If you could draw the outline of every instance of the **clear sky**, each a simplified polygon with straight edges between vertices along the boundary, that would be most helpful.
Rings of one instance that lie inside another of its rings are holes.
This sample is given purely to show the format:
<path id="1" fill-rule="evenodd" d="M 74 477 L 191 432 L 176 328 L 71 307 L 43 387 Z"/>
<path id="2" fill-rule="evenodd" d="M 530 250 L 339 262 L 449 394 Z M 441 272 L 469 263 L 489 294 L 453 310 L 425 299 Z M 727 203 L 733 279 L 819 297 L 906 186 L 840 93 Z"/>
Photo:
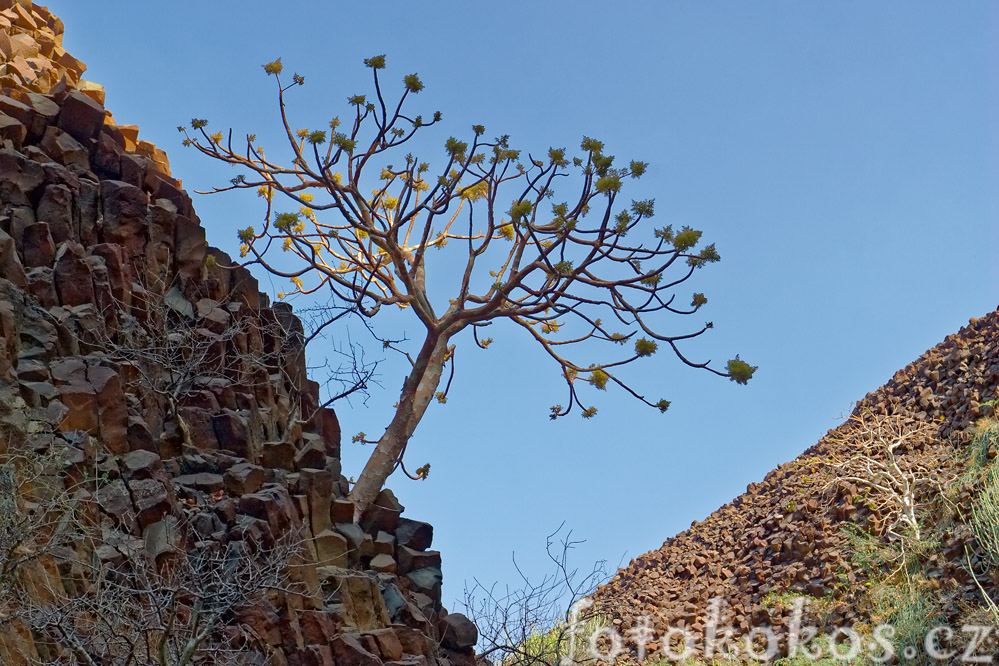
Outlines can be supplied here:
<path id="1" fill-rule="evenodd" d="M 605 558 L 612 566 L 655 548 L 812 444 L 861 398 L 969 319 L 999 307 L 999 124 L 999 7 L 995 3 L 694 1 L 386 2 L 123 2 L 52 0 L 49 6 L 67 24 L 66 46 L 108 90 L 107 104 L 120 124 L 139 124 L 143 136 L 169 151 L 174 174 L 191 190 L 224 183 L 235 174 L 181 146 L 176 127 L 197 117 L 266 139 L 277 123 L 272 82 L 259 66 L 279 56 L 308 82 L 291 100 L 298 126 L 322 127 L 331 115 L 347 113 L 346 96 L 369 91 L 363 57 L 386 53 L 388 82 L 417 71 L 426 85 L 414 106 L 445 113 L 438 144 L 422 158 L 438 164 L 444 139 L 478 123 L 537 153 L 551 146 L 577 147 L 583 134 L 601 138 L 610 154 L 651 162 L 649 174 L 625 196 L 656 197 L 657 223 L 695 226 L 716 244 L 723 260 L 698 272 L 690 286 L 710 298 L 702 313 L 716 328 L 686 350 L 698 359 L 724 360 L 738 353 L 761 369 L 747 387 L 686 368 L 663 353 L 648 361 L 635 382 L 674 403 L 665 416 L 612 390 L 592 401 L 601 409 L 596 419 L 548 420 L 548 406 L 565 400 L 558 372 L 519 331 L 491 332 L 498 342 L 486 353 L 460 343 L 456 381 L 447 406 L 433 405 L 410 445 L 410 462 L 433 464 L 429 481 L 390 480 L 411 517 L 432 521 L 445 559 L 445 601 L 453 611 L 466 580 L 516 582 L 511 552 L 529 573 L 544 570 L 544 536 L 563 522 L 588 542 L 576 552 L 580 567 Z M 347 474 L 357 474 L 366 452 L 348 439 L 354 432 L 381 433 L 401 384 L 403 367 L 390 360 L 367 406 L 339 404 Z M 236 254 L 236 230 L 260 219 L 259 199 L 237 195 L 194 198 L 211 243 Z M 287 285 L 262 279 L 273 294 Z"/>

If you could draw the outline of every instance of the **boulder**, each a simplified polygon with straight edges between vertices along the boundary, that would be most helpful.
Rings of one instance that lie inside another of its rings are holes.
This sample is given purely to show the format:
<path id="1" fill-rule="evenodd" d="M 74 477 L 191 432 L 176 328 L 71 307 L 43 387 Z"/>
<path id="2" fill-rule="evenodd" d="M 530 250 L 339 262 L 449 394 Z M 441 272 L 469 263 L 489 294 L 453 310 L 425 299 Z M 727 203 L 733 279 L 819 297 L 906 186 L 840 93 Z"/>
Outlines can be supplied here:
<path id="1" fill-rule="evenodd" d="M 395 536 L 397 543 L 401 546 L 405 546 L 415 550 L 425 550 L 432 545 L 433 537 L 433 526 L 427 523 L 404 518 L 400 518 L 398 526 L 395 532 Z"/>
<path id="2" fill-rule="evenodd" d="M 183 421 L 187 428 L 190 435 L 190 444 L 201 450 L 209 451 L 218 449 L 218 443 L 213 425 L 213 415 L 210 409 L 192 406 L 178 407 L 178 415 Z"/>
<path id="3" fill-rule="evenodd" d="M 142 417 L 134 415 L 129 415 L 127 421 L 127 432 L 126 437 L 130 451 L 136 451 L 141 450 L 151 452 L 155 452 L 155 447 L 152 434 L 149 426 Z"/>
<path id="4" fill-rule="evenodd" d="M 97 137 L 104 122 L 105 112 L 102 106 L 90 97 L 79 91 L 71 91 L 62 102 L 61 110 L 58 117 L 57 126 L 69 134 L 80 143 L 85 144 Z"/>
<path id="5" fill-rule="evenodd" d="M 164 560 L 170 558 L 175 558 L 183 552 L 183 536 L 179 521 L 175 516 L 167 515 L 161 520 L 148 525 L 143 531 L 145 550 L 157 563 L 162 565 Z"/>
<path id="6" fill-rule="evenodd" d="M 45 177 L 44 171 L 38 163 L 13 150 L 0 149 L 0 200 L 11 205 L 31 206 L 37 189 L 44 183 Z"/>
<path id="7" fill-rule="evenodd" d="M 340 634 L 333 639 L 331 645 L 337 666 L 382 666 L 382 662 L 379 658 L 364 647 L 358 637 L 350 634 Z"/>
<path id="8" fill-rule="evenodd" d="M 94 387 L 96 396 L 100 434 L 102 442 L 111 452 L 120 455 L 128 453 L 130 449 L 127 439 L 127 430 L 128 418 L 123 387 L 119 374 L 110 368 L 90 366 L 87 371 L 88 382 Z"/>
<path id="9" fill-rule="evenodd" d="M 88 150 L 69 134 L 52 126 L 48 126 L 41 141 L 39 145 L 46 154 L 58 163 L 68 167 L 75 167 L 85 171 L 89 170 L 90 164 Z"/>
<path id="10" fill-rule="evenodd" d="M 446 647 L 453 649 L 464 649 L 474 647 L 478 641 L 478 629 L 463 613 L 450 613 L 440 620 L 439 627 L 442 644 Z"/>
<path id="11" fill-rule="evenodd" d="M 74 226 L 74 199 L 73 194 L 69 187 L 63 184 L 50 184 L 45 187 L 36 214 L 38 221 L 47 224 L 50 229 L 53 242 L 58 245 L 66 241 L 75 241 L 77 235 Z"/>
<path id="12" fill-rule="evenodd" d="M 261 445 L 260 464 L 267 468 L 273 468 L 293 471 L 296 469 L 295 462 L 297 452 L 293 444 L 285 441 L 283 442 L 266 442 Z"/>
<path id="13" fill-rule="evenodd" d="M 378 553 L 371 560 L 369 566 L 370 569 L 378 573 L 382 573 L 395 574 L 398 568 L 397 562 L 391 555 L 384 553 Z"/>
<path id="14" fill-rule="evenodd" d="M 330 511 L 330 515 L 332 523 L 348 523 L 353 521 L 355 506 L 353 502 L 345 499 L 335 498 L 331 500 Z"/>
<path id="15" fill-rule="evenodd" d="M 439 601 L 441 596 L 441 588 L 443 577 L 440 567 L 429 567 L 415 570 L 408 573 L 406 577 L 408 578 L 414 590 L 422 592 L 435 601 Z"/>
<path id="16" fill-rule="evenodd" d="M 333 490 L 333 474 L 326 469 L 315 469 L 305 468 L 300 473 L 300 484 L 302 492 L 306 495 L 308 502 L 310 529 L 314 535 L 326 530 L 331 526 L 330 507 Z"/>
<path id="17" fill-rule="evenodd" d="M 100 184 L 100 194 L 102 203 L 104 222 L 103 241 L 123 245 L 134 256 L 140 255 L 146 240 L 146 227 L 145 223 L 148 201 L 148 197 L 141 189 L 123 181 L 103 180 Z"/>
<path id="18" fill-rule="evenodd" d="M 68 410 L 66 415 L 59 424 L 58 429 L 62 432 L 79 430 L 94 435 L 99 435 L 99 427 L 96 390 L 88 383 L 82 382 L 61 385 L 57 387 L 58 399 Z"/>
<path id="19" fill-rule="evenodd" d="M 28 285 L 28 280 L 16 249 L 15 240 L 0 228 L 0 274 L 5 279 L 24 290 Z"/>
<path id="20" fill-rule="evenodd" d="M 136 518 L 129 491 L 122 480 L 104 481 L 99 485 L 95 494 L 97 502 L 103 513 L 111 517 L 117 526 L 127 532 L 131 532 L 134 528 Z"/>
<path id="21" fill-rule="evenodd" d="M 128 482 L 128 488 L 137 511 L 138 522 L 142 528 L 159 521 L 174 510 L 176 502 L 173 491 L 157 479 L 152 478 L 148 479 L 133 479 Z"/>
<path id="22" fill-rule="evenodd" d="M 316 553 L 317 566 L 347 567 L 349 546 L 346 538 L 341 534 L 332 530 L 325 530 L 315 536 L 313 541 Z"/>
<path id="23" fill-rule="evenodd" d="M 223 477 L 224 487 L 229 494 L 237 497 L 254 493 L 263 485 L 265 476 L 263 468 L 247 462 L 240 462 L 227 469 Z"/>
<path id="24" fill-rule="evenodd" d="M 336 585 L 335 597 L 342 604 L 344 611 L 344 621 L 352 628 L 358 631 L 371 631 L 387 627 L 390 622 L 378 584 L 371 575 L 360 572 L 334 568 L 332 578 L 326 575 L 326 585 Z"/>
<path id="25" fill-rule="evenodd" d="M 82 245 L 74 242 L 64 242 L 59 247 L 56 253 L 54 269 L 54 279 L 56 291 L 60 302 L 63 306 L 74 306 L 94 303 L 95 295 L 91 270 Z"/>
<path id="26" fill-rule="evenodd" d="M 47 309 L 57 306 L 58 300 L 54 283 L 54 271 L 48 267 L 36 267 L 28 270 L 26 276 L 28 293 L 38 301 L 40 306 Z M 0 263 L 2 263 L 2 237 L 0 237 Z M 0 272 L 9 275 L 1 265 Z"/>
<path id="27" fill-rule="evenodd" d="M 417 551 L 405 546 L 398 546 L 397 553 L 400 569 L 403 573 L 420 569 L 424 569 L 430 567 L 441 568 L 441 554 L 437 551 Z"/>
<path id="28" fill-rule="evenodd" d="M 109 128 L 105 126 L 97 138 L 97 145 L 93 157 L 92 165 L 95 173 L 102 179 L 121 180 L 121 153 L 123 148 L 117 144 L 113 135 L 107 132 Z"/>
<path id="29" fill-rule="evenodd" d="M 395 537 L 392 535 L 383 531 L 379 531 L 375 537 L 374 542 L 374 549 L 376 554 L 387 554 L 391 555 L 395 553 L 396 546 L 395 543 Z"/>
<path id="30" fill-rule="evenodd" d="M 15 118 L 0 112 L 0 140 L 10 141 L 13 145 L 15 149 L 20 149 L 27 135 L 27 129 L 23 123 Z"/>
<path id="31" fill-rule="evenodd" d="M 205 230 L 197 223 L 184 216 L 176 216 L 175 221 L 175 238 L 174 242 L 176 262 L 176 268 L 181 275 L 192 277 L 199 277 L 206 253 L 206 241 Z"/>
<path id="32" fill-rule="evenodd" d="M 378 652 L 382 659 L 388 661 L 392 661 L 402 659 L 404 654 L 404 650 L 402 645 L 393 628 L 385 628 L 366 633 L 365 636 L 373 638 L 378 647 Z"/>
<path id="33" fill-rule="evenodd" d="M 27 105 L 12 98 L 5 95 L 0 95 L 0 112 L 16 120 L 27 128 L 31 125 L 35 112 Z M 3 52 L 3 40 L 7 37 L 4 35 L 0 40 L 0 52 Z"/>
<path id="34" fill-rule="evenodd" d="M 364 532 L 360 526 L 352 522 L 350 523 L 339 523 L 335 524 L 335 530 L 344 536 L 347 540 L 350 547 L 350 551 L 354 560 L 360 557 L 369 557 L 374 555 L 374 543 L 372 537 Z"/>
<path id="35" fill-rule="evenodd" d="M 364 530 L 372 534 L 383 531 L 393 534 L 396 530 L 400 516 L 404 508 L 394 495 L 390 489 L 383 489 L 363 513 L 361 520 L 361 524 Z"/>
<path id="36" fill-rule="evenodd" d="M 160 456 L 153 452 L 144 450 L 134 450 L 122 456 L 121 465 L 126 478 L 131 479 L 149 479 L 162 473 L 163 467 Z"/>
<path id="37" fill-rule="evenodd" d="M 27 93 L 21 97 L 20 101 L 30 107 L 33 112 L 32 123 L 29 129 L 29 140 L 39 140 L 47 130 L 48 126 L 56 120 L 60 110 L 59 106 L 51 98 L 35 93 Z M 19 36 L 14 36 L 11 41 L 16 40 Z"/>
<path id="38" fill-rule="evenodd" d="M 239 512 L 267 522 L 273 534 L 278 535 L 284 534 L 289 528 L 300 524 L 297 510 L 286 487 L 275 484 L 268 484 L 257 492 L 239 498 Z"/>
<path id="39" fill-rule="evenodd" d="M 212 417 L 213 428 L 220 448 L 230 451 L 236 455 L 245 458 L 254 458 L 254 448 L 252 444 L 251 432 L 245 418 L 234 410 L 226 409 Z"/>
<path id="40" fill-rule="evenodd" d="M 27 268 L 40 267 L 52 267 L 55 256 L 55 247 L 49 225 L 43 222 L 39 222 L 24 229 L 21 239 L 23 263 Z"/>
<path id="41" fill-rule="evenodd" d="M 222 475 L 209 472 L 200 472 L 193 474 L 187 474 L 174 477 L 173 482 L 178 485 L 183 486 L 211 494 L 222 490 L 224 486 L 223 477 Z"/>
<path id="42" fill-rule="evenodd" d="M 303 443 L 295 455 L 295 469 L 299 470 L 308 469 L 323 469 L 326 461 L 325 444 L 320 436 L 310 433 L 303 433 L 302 437 Z"/>

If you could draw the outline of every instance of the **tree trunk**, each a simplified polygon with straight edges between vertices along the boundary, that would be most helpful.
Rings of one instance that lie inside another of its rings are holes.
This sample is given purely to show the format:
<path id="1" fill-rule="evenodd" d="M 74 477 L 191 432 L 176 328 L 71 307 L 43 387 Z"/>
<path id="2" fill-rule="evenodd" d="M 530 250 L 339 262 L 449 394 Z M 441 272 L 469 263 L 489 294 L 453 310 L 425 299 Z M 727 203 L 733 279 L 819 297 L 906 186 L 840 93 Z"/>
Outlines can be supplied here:
<path id="1" fill-rule="evenodd" d="M 397 410 L 391 422 L 380 439 L 348 497 L 355 505 L 354 522 L 359 521 L 362 513 L 375 498 L 394 469 L 399 458 L 438 389 L 443 371 L 450 336 L 429 334 L 416 360 L 411 373 L 405 381 Z"/>

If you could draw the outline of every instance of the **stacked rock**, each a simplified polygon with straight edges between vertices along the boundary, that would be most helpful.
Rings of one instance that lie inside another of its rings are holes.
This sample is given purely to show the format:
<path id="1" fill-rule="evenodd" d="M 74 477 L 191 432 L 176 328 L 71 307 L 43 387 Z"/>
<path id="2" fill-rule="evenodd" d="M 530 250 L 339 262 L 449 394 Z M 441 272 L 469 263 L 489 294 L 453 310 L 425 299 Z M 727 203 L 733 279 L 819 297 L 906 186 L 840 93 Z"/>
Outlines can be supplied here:
<path id="1" fill-rule="evenodd" d="M 968 457 L 954 454 L 969 442 L 969 430 L 980 418 L 994 416 L 999 390 L 999 311 L 978 318 L 928 351 L 858 403 L 850 420 L 831 432 L 795 460 L 777 467 L 743 494 L 664 543 L 662 547 L 634 559 L 596 593 L 596 601 L 622 630 L 633 628 L 645 617 L 662 630 L 672 627 L 703 635 L 710 617 L 709 604 L 714 597 L 723 601 L 718 621 L 745 636 L 755 627 L 772 627 L 784 647 L 794 615 L 786 605 L 769 601 L 801 595 L 825 604 L 823 622 L 832 627 L 872 622 L 868 609 L 856 603 L 864 593 L 865 572 L 854 565 L 844 528 L 855 524 L 875 534 L 883 534 L 888 517 L 873 503 L 864 500 L 864 484 L 841 481 L 840 465 L 858 453 L 858 425 L 889 415 L 900 415 L 928 425 L 934 434 L 930 443 L 903 453 L 915 463 L 923 460 L 937 478 L 948 479 L 962 474 Z M 967 526 L 959 522 L 946 536 L 933 567 L 938 584 L 952 586 L 947 592 L 953 599 L 980 600 L 980 591 L 965 567 L 966 546 L 973 555 L 980 550 Z M 967 508 L 973 499 L 970 488 L 953 485 L 954 503 Z M 931 498 L 919 496 L 919 506 L 928 506 Z M 994 581 L 981 581 L 995 595 Z M 654 650 L 663 647 L 654 641 L 647 649 Z"/>
<path id="2" fill-rule="evenodd" d="M 40 588 L 73 594 L 60 572 L 73 571 L 84 561 L 113 565 L 122 553 L 108 543 L 137 543 L 156 564 L 179 553 L 212 552 L 237 544 L 272 545 L 292 535 L 304 546 L 294 567 L 295 590 L 275 591 L 226 621 L 251 630 L 266 645 L 273 663 L 300 666 L 407 664 L 474 664 L 475 627 L 460 614 L 448 614 L 441 604 L 441 555 L 431 549 L 432 526 L 400 516 L 404 507 L 386 490 L 355 524 L 340 463 L 340 430 L 334 410 L 322 407 L 319 384 L 307 378 L 302 325 L 285 303 L 271 304 L 249 272 L 206 243 L 205 232 L 181 183 L 171 176 L 165 152 L 139 139 L 137 128 L 118 126 L 103 106 L 103 89 L 82 79 L 85 66 L 62 49 L 63 24 L 45 8 L 27 1 L 0 0 L 0 299 L 0 458 L 18 451 L 58 451 L 66 488 L 96 506 L 94 521 L 105 543 L 84 543 L 34 559 L 23 571 Z M 37 663 L 36 636 L 0 608 L 0 663 Z"/>

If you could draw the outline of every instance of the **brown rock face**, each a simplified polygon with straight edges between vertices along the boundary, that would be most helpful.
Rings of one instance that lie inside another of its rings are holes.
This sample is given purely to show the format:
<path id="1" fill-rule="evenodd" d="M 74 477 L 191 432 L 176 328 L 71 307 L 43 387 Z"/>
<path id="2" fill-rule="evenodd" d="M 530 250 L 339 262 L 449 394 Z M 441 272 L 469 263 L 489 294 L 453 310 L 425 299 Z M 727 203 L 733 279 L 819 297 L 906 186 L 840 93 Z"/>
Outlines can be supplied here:
<path id="1" fill-rule="evenodd" d="M 993 403 L 999 395 L 999 311 L 974 320 L 899 372 L 887 384 L 865 397 L 855 408 L 852 420 L 837 428 L 790 463 L 783 464 L 730 503 L 665 542 L 662 547 L 633 560 L 595 593 L 594 599 L 623 632 L 637 626 L 646 617 L 660 632 L 672 627 L 704 631 L 711 598 L 721 599 L 720 626 L 730 626 L 743 636 L 753 627 L 772 626 L 785 647 L 791 612 L 764 601 L 777 595 L 805 595 L 829 603 L 829 623 L 873 622 L 866 609 L 857 604 L 866 576 L 851 560 L 844 527 L 854 523 L 883 536 L 890 520 L 883 508 L 863 497 L 862 488 L 852 482 L 843 482 L 840 465 L 857 455 L 865 428 L 894 414 L 924 425 L 933 436 L 909 450 L 901 450 L 903 464 L 922 464 L 930 481 L 948 479 L 963 471 L 960 452 L 969 440 L 968 430 L 979 418 L 995 415 Z M 958 525 L 947 537 L 935 574 L 955 599 L 980 599 L 980 592 L 964 568 L 965 546 L 976 552 L 966 527 Z M 971 497 L 966 489 L 959 500 L 966 509 Z M 984 581 L 995 596 L 994 581 Z"/>
<path id="2" fill-rule="evenodd" d="M 85 66 L 62 49 L 62 22 L 31 0 L 0 0 L 0 229 L 0 464 L 12 450 L 61 451 L 62 483 L 80 504 L 78 519 L 101 539 L 82 539 L 25 575 L 37 578 L 37 589 L 82 596 L 89 593 L 84 580 L 92 562 L 118 567 L 129 565 L 125 545 L 165 572 L 188 557 L 225 553 L 264 560 L 268 549 L 291 540 L 298 548 L 286 563 L 289 588 L 260 590 L 252 604 L 234 608 L 219 636 L 246 651 L 248 664 L 265 651 L 273 663 L 291 666 L 378 665 L 384 662 L 437 666 L 441 636 L 441 554 L 430 550 L 432 526 L 401 517 L 403 506 L 386 490 L 358 526 L 340 467 L 340 429 L 333 409 L 320 409 L 319 385 L 307 379 L 305 359 L 286 332 L 303 329 L 287 304 L 271 305 L 249 272 L 207 243 L 189 196 L 170 174 L 166 153 L 140 138 L 135 126 L 118 126 L 104 106 L 103 88 L 82 79 Z M 0 664 L 70 661 L 65 645 L 38 642 L 45 636 L 9 619 L 0 593 Z M 450 641 L 466 650 L 470 628 Z"/>

